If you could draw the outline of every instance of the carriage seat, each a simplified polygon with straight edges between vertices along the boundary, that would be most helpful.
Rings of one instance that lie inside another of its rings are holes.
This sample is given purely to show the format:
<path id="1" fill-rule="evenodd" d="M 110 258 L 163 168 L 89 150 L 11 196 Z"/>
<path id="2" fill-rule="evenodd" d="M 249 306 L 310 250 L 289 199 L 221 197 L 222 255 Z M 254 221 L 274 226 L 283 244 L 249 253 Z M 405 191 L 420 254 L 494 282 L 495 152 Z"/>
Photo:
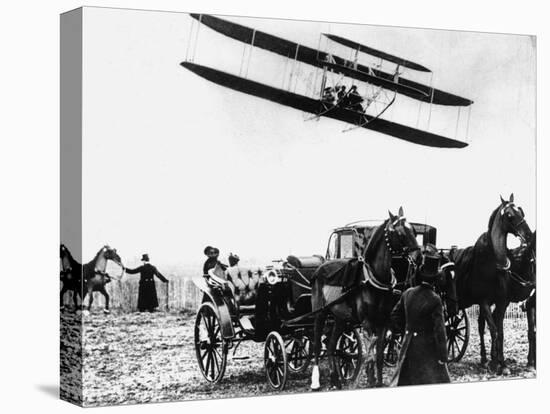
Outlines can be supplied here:
<path id="1" fill-rule="evenodd" d="M 241 311 L 253 311 L 257 296 L 257 292 L 260 281 L 260 276 L 258 271 L 244 268 L 239 266 L 228 267 L 225 273 L 226 279 L 229 283 L 235 299 L 235 301 Z"/>
<path id="2" fill-rule="evenodd" d="M 289 255 L 287 258 L 287 262 L 292 266 L 298 268 L 316 268 L 323 264 L 325 260 L 322 256 L 318 255 L 308 256 L 300 256 Z"/>

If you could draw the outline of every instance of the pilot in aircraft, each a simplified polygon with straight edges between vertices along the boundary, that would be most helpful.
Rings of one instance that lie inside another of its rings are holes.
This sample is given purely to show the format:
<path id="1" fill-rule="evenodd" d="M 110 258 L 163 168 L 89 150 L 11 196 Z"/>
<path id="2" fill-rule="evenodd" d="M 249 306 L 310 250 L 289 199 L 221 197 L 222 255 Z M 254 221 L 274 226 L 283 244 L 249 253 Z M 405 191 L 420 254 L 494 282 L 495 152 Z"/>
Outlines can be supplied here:
<path id="1" fill-rule="evenodd" d="M 332 105 L 334 105 L 335 101 L 335 93 L 334 88 L 330 87 L 326 87 L 323 92 L 322 101 L 325 103 Z"/>
<path id="2" fill-rule="evenodd" d="M 363 112 L 364 110 L 361 104 L 364 100 L 362 96 L 358 93 L 356 85 L 352 85 L 348 94 L 345 98 L 345 105 L 343 106 L 347 107 L 352 110 L 360 112 Z"/>
<path id="3" fill-rule="evenodd" d="M 342 104 L 347 94 L 345 85 L 342 85 L 337 93 L 338 99 L 338 104 Z"/>

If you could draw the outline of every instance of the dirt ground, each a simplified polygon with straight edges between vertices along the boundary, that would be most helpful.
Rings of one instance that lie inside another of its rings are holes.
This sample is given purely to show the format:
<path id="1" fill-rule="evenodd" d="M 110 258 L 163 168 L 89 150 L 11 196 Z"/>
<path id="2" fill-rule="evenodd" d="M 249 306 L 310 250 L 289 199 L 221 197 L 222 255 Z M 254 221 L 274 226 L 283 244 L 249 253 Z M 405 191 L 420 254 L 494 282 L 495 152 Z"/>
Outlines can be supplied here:
<path id="1" fill-rule="evenodd" d="M 84 405 L 89 406 L 138 403 L 245 396 L 273 393 L 266 383 L 262 358 L 264 345 L 251 342 L 241 344 L 235 356 L 248 359 L 233 359 L 230 352 L 225 376 L 221 383 L 211 386 L 203 379 L 197 365 L 193 343 L 194 315 L 186 313 L 125 313 L 105 315 L 98 310 L 83 316 L 83 369 Z M 453 383 L 508 378 L 535 378 L 535 372 L 525 367 L 528 346 L 526 331 L 517 324 L 506 322 L 505 345 L 505 356 L 512 374 L 507 377 L 498 377 L 479 365 L 479 343 L 475 321 L 473 321 L 468 349 L 462 361 L 448 365 Z M 285 393 L 309 392 L 310 374 L 309 368 L 304 374 L 290 374 Z M 62 315 L 62 329 L 67 330 L 75 318 L 74 314 L 67 312 Z M 324 362 L 321 366 L 321 380 L 325 387 L 328 382 L 327 367 Z M 359 388 L 367 388 L 365 374 L 359 383 Z M 385 381 L 391 376 L 391 368 L 385 368 Z M 62 365 L 65 360 L 62 354 Z"/>

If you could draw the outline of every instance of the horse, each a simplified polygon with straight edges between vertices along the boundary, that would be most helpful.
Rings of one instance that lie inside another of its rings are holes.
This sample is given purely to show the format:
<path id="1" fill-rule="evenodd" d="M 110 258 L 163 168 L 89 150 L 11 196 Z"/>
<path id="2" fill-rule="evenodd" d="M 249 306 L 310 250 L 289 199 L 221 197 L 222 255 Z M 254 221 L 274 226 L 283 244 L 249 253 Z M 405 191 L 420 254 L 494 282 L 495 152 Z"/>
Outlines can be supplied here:
<path id="1" fill-rule="evenodd" d="M 522 307 L 527 314 L 528 330 L 528 336 L 529 348 L 527 360 L 527 366 L 530 367 L 536 368 L 536 288 L 534 288 L 529 295 L 529 297 L 522 303 Z M 529 261 L 528 279 L 536 283 L 536 230 L 533 234 L 531 246 L 531 252 L 530 256 L 525 256 Z M 524 269 L 525 263 L 524 261 L 522 268 Z"/>
<path id="2" fill-rule="evenodd" d="M 527 367 L 536 367 L 536 298 L 535 294 L 536 284 L 536 232 L 535 230 L 530 241 L 515 249 L 510 252 L 511 262 L 511 266 L 508 289 L 510 302 L 522 302 L 522 308 L 527 312 L 529 350 L 527 360 Z"/>
<path id="3" fill-rule="evenodd" d="M 419 249 L 414 230 L 403 215 L 403 209 L 399 208 L 398 217 L 389 212 L 389 218 L 376 228 L 363 252 L 355 259 L 338 259 L 325 262 L 312 275 L 312 311 L 316 312 L 314 320 L 314 364 L 312 372 L 311 389 L 316 390 L 320 389 L 319 374 L 319 358 L 321 351 L 321 339 L 328 314 L 332 315 L 334 322 L 327 349 L 330 371 L 331 386 L 342 387 L 336 364 L 334 354 L 338 337 L 351 325 L 362 325 L 364 339 L 369 345 L 367 352 L 368 359 L 367 368 L 368 382 L 372 385 L 375 380 L 372 352 L 376 346 L 376 386 L 382 386 L 382 374 L 384 359 L 385 334 L 389 323 L 389 316 L 395 302 L 394 288 L 397 281 L 391 270 L 392 257 L 399 254 L 406 255 Z"/>
<path id="4" fill-rule="evenodd" d="M 536 285 L 536 232 L 534 232 L 530 241 L 516 248 L 509 251 L 509 257 L 511 262 L 511 266 L 509 276 L 506 281 L 507 285 L 507 297 L 508 303 L 513 302 L 523 302 L 522 307 L 527 313 L 529 350 L 527 360 L 527 367 L 534 367 L 536 363 L 536 317 L 535 310 L 536 306 L 534 293 Z M 485 320 L 479 329 L 481 342 L 485 349 L 484 342 Z"/>
<path id="5" fill-rule="evenodd" d="M 532 234 L 527 223 L 522 209 L 514 204 L 514 197 L 512 193 L 508 201 L 501 198 L 499 206 L 493 211 L 489 219 L 488 230 L 479 237 L 474 246 L 453 251 L 451 259 L 455 261 L 459 307 L 465 309 L 475 304 L 479 305 L 478 327 L 481 340 L 480 344 L 481 364 L 485 365 L 487 361 L 486 351 L 483 339 L 483 333 L 486 321 L 490 330 L 492 343 L 490 369 L 498 374 L 509 374 L 509 370 L 505 365 L 503 346 L 503 323 L 505 312 L 509 302 L 508 295 L 511 263 L 508 257 L 508 250 L 506 244 L 508 234 L 512 234 L 527 243 L 531 238 Z M 490 308 L 493 303 L 496 306 L 493 313 Z"/>
<path id="6" fill-rule="evenodd" d="M 86 295 L 89 295 L 88 311 L 91 311 L 91 307 L 93 302 L 93 292 L 96 291 L 100 292 L 105 298 L 105 304 L 104 313 L 110 313 L 109 306 L 109 296 L 104 286 L 111 281 L 111 277 L 106 271 L 107 262 L 110 260 L 119 265 L 124 271 L 124 267 L 122 263 L 121 259 L 116 250 L 107 245 L 105 246 L 101 248 L 93 259 L 88 263 L 83 266 L 83 277 L 85 282 L 86 288 L 83 294 L 83 302 Z"/>
<path id="7" fill-rule="evenodd" d="M 528 331 L 528 336 L 529 348 L 527 360 L 527 366 L 529 367 L 536 368 L 536 288 L 533 289 L 526 300 L 522 304 L 522 309 L 527 313 Z M 528 277 L 531 281 L 536 282 L 536 231 L 533 234 L 533 241 L 531 245 L 531 255 L 525 257 L 529 258 L 529 264 Z"/>
<path id="8" fill-rule="evenodd" d="M 64 296 L 67 291 L 72 291 L 73 295 L 73 301 L 75 309 L 76 310 L 78 306 L 77 297 L 81 295 L 82 287 L 82 265 L 74 259 L 72 255 L 65 245 L 61 243 L 60 248 L 60 256 L 61 264 L 60 279 L 63 284 L 60 294 L 60 309 L 64 310 L 64 304 L 63 300 Z"/>

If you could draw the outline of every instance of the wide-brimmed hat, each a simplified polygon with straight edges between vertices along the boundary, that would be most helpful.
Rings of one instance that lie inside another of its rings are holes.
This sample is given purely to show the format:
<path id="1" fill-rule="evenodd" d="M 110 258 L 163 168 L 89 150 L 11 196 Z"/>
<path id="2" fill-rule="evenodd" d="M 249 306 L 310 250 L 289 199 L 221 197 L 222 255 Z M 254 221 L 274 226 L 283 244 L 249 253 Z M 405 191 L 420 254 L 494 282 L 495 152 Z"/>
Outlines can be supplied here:
<path id="1" fill-rule="evenodd" d="M 211 252 L 217 254 L 219 254 L 219 249 L 215 247 L 211 246 L 207 246 L 204 250 L 204 254 L 207 255 Z"/>
<path id="2" fill-rule="evenodd" d="M 437 256 L 427 255 L 423 257 L 423 262 L 419 269 L 419 275 L 422 280 L 429 282 L 434 281 L 437 276 L 439 272 L 439 257 Z"/>
<path id="3" fill-rule="evenodd" d="M 148 262 L 150 260 L 148 254 L 144 253 L 146 254 L 142 254 L 141 261 L 146 261 Z"/>

